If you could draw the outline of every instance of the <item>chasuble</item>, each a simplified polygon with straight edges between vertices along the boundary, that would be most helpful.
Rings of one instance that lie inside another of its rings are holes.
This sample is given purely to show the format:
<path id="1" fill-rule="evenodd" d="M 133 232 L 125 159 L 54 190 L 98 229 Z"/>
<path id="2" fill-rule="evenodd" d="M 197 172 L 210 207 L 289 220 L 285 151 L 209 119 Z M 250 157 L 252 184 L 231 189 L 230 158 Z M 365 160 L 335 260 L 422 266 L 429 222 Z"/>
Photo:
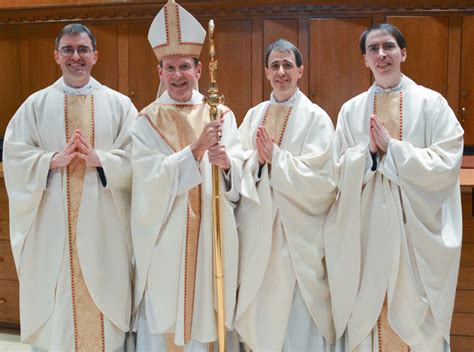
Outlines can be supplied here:
<path id="1" fill-rule="evenodd" d="M 329 279 L 337 338 L 347 332 L 346 345 L 347 351 L 449 351 L 450 328 L 459 267 L 462 231 L 459 174 L 463 148 L 463 131 L 453 112 L 440 94 L 417 84 L 403 75 L 400 84 L 392 89 L 384 90 L 374 84 L 370 89 L 345 103 L 340 112 L 335 136 L 336 179 L 339 194 L 329 213 L 325 228 L 325 241 Z M 369 118 L 372 113 L 377 114 L 392 136 L 387 152 L 378 154 L 376 171 L 371 171 L 372 159 L 369 150 Z"/>

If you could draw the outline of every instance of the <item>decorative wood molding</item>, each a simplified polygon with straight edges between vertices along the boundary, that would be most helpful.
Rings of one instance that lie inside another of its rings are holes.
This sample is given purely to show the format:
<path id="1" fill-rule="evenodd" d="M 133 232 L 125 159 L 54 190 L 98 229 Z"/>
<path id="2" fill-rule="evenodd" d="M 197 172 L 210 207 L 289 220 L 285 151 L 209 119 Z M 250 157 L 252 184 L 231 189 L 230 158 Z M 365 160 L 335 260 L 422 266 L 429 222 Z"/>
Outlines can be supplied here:
<path id="1" fill-rule="evenodd" d="M 204 2 L 192 1 L 182 2 L 189 11 L 201 19 L 216 18 L 236 19 L 240 18 L 277 17 L 341 17 L 349 15 L 374 15 L 374 13 L 401 14 L 407 13 L 413 14 L 434 14 L 464 13 L 474 14 L 474 1 L 446 1 L 434 0 L 429 3 L 414 0 L 406 1 L 371 1 L 363 5 L 359 3 L 326 1 L 317 4 L 301 1 L 289 0 L 284 4 L 269 4 L 269 1 L 262 0 L 253 2 L 229 1 L 212 1 Z M 152 20 L 163 4 L 163 0 L 158 3 L 138 2 L 104 3 L 85 5 L 72 4 L 62 5 L 39 6 L 24 8 L 18 8 L 0 9 L 0 24 L 15 24 L 65 22 L 75 21 L 94 22 L 124 20 Z"/>

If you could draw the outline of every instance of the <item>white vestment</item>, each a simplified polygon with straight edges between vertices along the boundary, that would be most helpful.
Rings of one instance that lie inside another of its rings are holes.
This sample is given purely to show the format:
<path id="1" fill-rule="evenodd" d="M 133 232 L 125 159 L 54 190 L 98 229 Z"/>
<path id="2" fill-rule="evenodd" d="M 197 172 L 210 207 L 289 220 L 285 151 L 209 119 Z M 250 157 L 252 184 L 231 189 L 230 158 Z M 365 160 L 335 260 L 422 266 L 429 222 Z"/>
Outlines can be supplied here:
<path id="1" fill-rule="evenodd" d="M 377 323 L 385 297 L 388 305 L 388 322 L 396 334 L 414 351 L 441 351 L 445 348 L 443 338 L 449 345 L 450 329 L 459 266 L 462 232 L 459 175 L 463 146 L 463 130 L 446 101 L 440 94 L 419 85 L 403 75 L 400 84 L 390 91 L 400 96 L 399 107 L 395 106 L 400 115 L 400 140 L 392 137 L 386 154 L 378 159 L 377 169 L 371 172 L 372 160 L 369 151 L 369 119 L 374 109 L 374 97 L 390 93 L 374 85 L 370 89 L 345 103 L 339 115 L 335 138 L 336 178 L 339 190 L 336 200 L 329 213 L 325 228 L 325 246 L 336 333 L 339 338 L 347 328 L 347 350 L 373 351 L 372 332 Z"/>
<path id="2" fill-rule="evenodd" d="M 174 150 L 174 144 L 179 142 L 179 137 L 174 142 L 164 129 L 170 125 L 183 127 L 176 130 L 178 136 L 186 129 L 197 138 L 201 132 L 191 129 L 191 124 L 209 120 L 208 111 L 202 101 L 202 95 L 194 90 L 192 100 L 183 104 L 172 100 L 166 92 L 155 102 L 141 112 L 134 126 L 132 160 L 133 169 L 132 234 L 136 260 L 135 302 L 134 307 L 138 316 L 138 328 L 146 320 L 150 342 L 155 338 L 156 346 L 161 346 L 166 334 L 172 334 L 174 344 L 181 346 L 185 344 L 185 326 L 191 326 L 189 344 L 202 346 L 217 339 L 215 308 L 216 304 L 213 269 L 212 212 L 211 200 L 212 188 L 212 169 L 205 152 L 200 162 L 196 161 L 188 145 L 182 145 L 182 150 Z M 225 178 L 221 171 L 220 190 L 221 231 L 224 263 L 225 319 L 227 329 L 232 329 L 236 293 L 238 262 L 238 239 L 234 215 L 235 202 L 240 199 L 241 168 L 243 157 L 234 115 L 228 108 L 219 105 L 219 112 L 224 119 L 221 143 L 225 145 L 232 166 Z M 190 297 L 186 296 L 186 267 L 188 242 L 192 240 L 187 234 L 189 222 L 188 193 L 197 186 L 200 190 L 199 202 L 200 222 L 197 231 L 195 266 L 191 310 L 186 305 Z M 192 121 L 186 121 L 184 110 L 194 113 L 194 109 L 204 112 Z M 159 126 L 166 114 L 172 116 L 167 125 Z M 137 334 L 139 347 L 141 338 L 146 333 L 139 330 Z M 140 304 L 144 304 L 145 308 L 140 309 Z M 207 116 L 201 116 L 207 111 Z"/>
<path id="3" fill-rule="evenodd" d="M 77 90 L 67 87 L 61 78 L 51 86 L 32 95 L 24 102 L 8 125 L 5 137 L 4 152 L 4 173 L 9 198 L 11 243 L 20 285 L 21 340 L 42 349 L 55 350 L 74 350 L 74 333 L 70 261 L 68 239 L 68 201 L 66 168 L 50 169 L 50 162 L 54 154 L 64 149 L 66 142 L 65 92 L 93 96 L 93 105 L 95 150 L 101 162 L 106 178 L 106 187 L 101 183 L 96 166 L 86 168 L 76 231 L 76 240 L 81 269 L 87 288 L 96 306 L 102 314 L 106 350 L 114 350 L 123 344 L 124 337 L 130 326 L 131 302 L 132 247 L 130 236 L 130 202 L 131 168 L 129 158 L 131 146 L 131 127 L 137 112 L 129 98 L 100 84 L 92 78 L 86 88 Z"/>
<path id="4" fill-rule="evenodd" d="M 236 313 L 235 327 L 244 342 L 254 351 L 309 350 L 327 350 L 334 341 L 334 332 L 325 263 L 322 230 L 326 215 L 335 197 L 335 185 L 332 180 L 333 170 L 333 125 L 327 114 L 298 90 L 286 103 L 277 104 L 274 99 L 261 103 L 248 112 L 239 130 L 244 150 L 250 154 L 244 165 L 245 182 L 242 187 L 242 201 L 239 207 L 237 220 L 239 224 L 240 250 L 239 292 Z M 278 134 L 269 136 L 275 139 L 271 166 L 264 165 L 259 175 L 259 163 L 256 148 L 256 131 L 266 120 L 285 115 L 279 124 Z M 291 335 L 301 333 L 305 328 L 309 333 L 300 335 L 297 340 Z M 270 112 L 273 108 L 278 109 L 274 116 Z"/>

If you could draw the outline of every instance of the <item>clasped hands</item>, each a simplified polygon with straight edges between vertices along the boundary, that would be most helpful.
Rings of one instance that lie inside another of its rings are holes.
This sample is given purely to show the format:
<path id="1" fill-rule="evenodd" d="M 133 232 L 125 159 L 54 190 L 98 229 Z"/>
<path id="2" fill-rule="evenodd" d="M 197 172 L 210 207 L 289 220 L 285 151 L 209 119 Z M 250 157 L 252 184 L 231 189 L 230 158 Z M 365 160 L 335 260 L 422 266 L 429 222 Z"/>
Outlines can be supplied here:
<path id="1" fill-rule="evenodd" d="M 223 117 L 221 119 L 213 121 L 205 125 L 199 138 L 190 145 L 191 151 L 196 160 L 200 160 L 207 149 L 209 162 L 226 171 L 230 170 L 231 164 L 224 145 L 219 142 L 222 134 Z"/>
<path id="2" fill-rule="evenodd" d="M 50 169 L 68 166 L 75 158 L 79 158 L 85 162 L 86 167 L 102 167 L 101 163 L 97 155 L 89 141 L 86 137 L 80 130 L 76 130 L 72 137 L 61 152 L 56 153 L 53 157 L 50 164 Z"/>
<path id="3" fill-rule="evenodd" d="M 373 155 L 379 151 L 386 153 L 388 149 L 388 145 L 392 137 L 388 131 L 385 127 L 383 122 L 377 117 L 378 116 L 374 114 L 370 116 L 369 126 L 370 134 L 370 139 L 369 150 Z"/>
<path id="4" fill-rule="evenodd" d="M 274 143 L 273 138 L 270 138 L 264 126 L 257 127 L 256 138 L 256 144 L 259 163 L 261 165 L 267 163 L 271 166 Z"/>

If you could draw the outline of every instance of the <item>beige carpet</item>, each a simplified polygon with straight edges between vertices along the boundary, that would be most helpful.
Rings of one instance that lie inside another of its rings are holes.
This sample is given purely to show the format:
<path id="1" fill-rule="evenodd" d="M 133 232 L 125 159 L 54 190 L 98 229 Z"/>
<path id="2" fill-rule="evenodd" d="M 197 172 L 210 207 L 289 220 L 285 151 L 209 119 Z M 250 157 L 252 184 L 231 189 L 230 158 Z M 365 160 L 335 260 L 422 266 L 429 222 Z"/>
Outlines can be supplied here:
<path id="1" fill-rule="evenodd" d="M 0 352 L 24 352 L 28 351 L 29 352 L 32 348 L 28 345 L 22 344 L 18 341 L 20 341 L 20 337 L 18 335 L 14 335 L 2 333 L 0 333 Z"/>

